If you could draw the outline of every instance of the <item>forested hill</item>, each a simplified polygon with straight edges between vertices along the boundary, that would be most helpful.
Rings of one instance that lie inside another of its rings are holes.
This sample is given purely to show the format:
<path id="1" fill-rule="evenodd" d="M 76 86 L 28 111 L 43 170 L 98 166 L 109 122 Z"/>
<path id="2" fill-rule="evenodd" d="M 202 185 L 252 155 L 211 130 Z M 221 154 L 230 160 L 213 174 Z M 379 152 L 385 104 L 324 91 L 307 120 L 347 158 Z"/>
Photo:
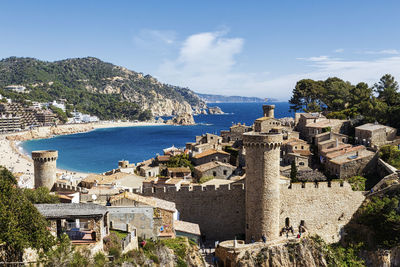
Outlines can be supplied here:
<path id="1" fill-rule="evenodd" d="M 260 98 L 256 97 L 252 97 L 234 96 L 217 95 L 209 94 L 203 94 L 197 93 L 198 96 L 203 100 L 208 103 L 219 103 L 217 102 L 230 103 L 249 102 L 265 102 L 265 99 Z M 271 101 L 275 101 L 273 100 L 271 99 Z"/>
<path id="2" fill-rule="evenodd" d="M 63 98 L 67 99 L 69 103 L 75 105 L 79 110 L 86 111 L 104 118 L 112 118 L 112 112 L 106 110 L 112 108 L 111 104 L 107 105 L 107 101 L 122 107 L 116 108 L 113 112 L 122 112 L 126 114 L 115 114 L 116 118 L 120 117 L 133 118 L 147 110 L 151 110 L 154 115 L 171 115 L 177 113 L 190 112 L 194 109 L 202 108 L 206 105 L 195 93 L 188 89 L 161 83 L 151 76 L 129 70 L 125 68 L 108 63 L 92 57 L 69 59 L 52 62 L 43 61 L 32 58 L 24 58 L 10 57 L 0 61 L 0 93 L 7 94 L 3 89 L 7 85 L 15 84 L 26 86 L 31 92 L 23 97 L 31 100 L 42 101 Z"/>

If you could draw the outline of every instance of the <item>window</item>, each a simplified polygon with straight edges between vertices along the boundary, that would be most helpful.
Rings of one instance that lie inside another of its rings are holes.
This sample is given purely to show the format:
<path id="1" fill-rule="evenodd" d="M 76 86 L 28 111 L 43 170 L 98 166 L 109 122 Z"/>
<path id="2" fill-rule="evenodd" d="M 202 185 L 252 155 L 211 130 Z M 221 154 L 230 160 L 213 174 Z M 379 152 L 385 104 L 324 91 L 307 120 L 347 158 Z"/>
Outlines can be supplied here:
<path id="1" fill-rule="evenodd" d="M 149 176 L 151 176 L 151 172 L 149 170 L 148 175 Z"/>
<path id="2" fill-rule="evenodd" d="M 217 174 L 216 171 L 213 171 L 213 175 L 215 178 Z"/>
<path id="3" fill-rule="evenodd" d="M 227 170 L 223 170 L 223 174 L 226 175 L 227 175 Z"/>
<path id="4" fill-rule="evenodd" d="M 302 151 L 304 148 L 304 146 L 301 146 Z"/>
<path id="5" fill-rule="evenodd" d="M 290 226 L 290 221 L 288 217 L 286 217 L 285 222 L 285 226 L 288 227 Z"/>
<path id="6" fill-rule="evenodd" d="M 305 165 L 304 162 L 300 162 L 299 165 L 304 166 Z"/>

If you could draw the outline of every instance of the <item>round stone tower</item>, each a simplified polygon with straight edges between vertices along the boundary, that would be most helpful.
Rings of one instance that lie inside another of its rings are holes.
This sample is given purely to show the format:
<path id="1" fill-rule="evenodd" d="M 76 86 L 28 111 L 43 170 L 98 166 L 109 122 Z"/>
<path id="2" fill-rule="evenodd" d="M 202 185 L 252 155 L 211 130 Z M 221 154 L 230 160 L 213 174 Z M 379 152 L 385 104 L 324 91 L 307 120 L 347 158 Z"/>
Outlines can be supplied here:
<path id="1" fill-rule="evenodd" d="M 54 150 L 46 150 L 42 151 L 32 151 L 32 158 L 34 162 L 34 188 L 42 187 L 46 187 L 51 190 L 56 180 L 56 161 L 58 157 L 58 151 Z"/>
<path id="2" fill-rule="evenodd" d="M 269 241 L 279 238 L 280 190 L 280 148 L 282 144 L 283 138 L 281 133 L 269 133 L 249 132 L 243 134 L 243 142 L 246 153 L 246 173 L 245 188 L 246 226 L 245 224 L 246 241 L 249 242 L 253 237 L 256 241 L 261 240 L 262 235 L 265 235 Z"/>
<path id="3" fill-rule="evenodd" d="M 275 105 L 263 105 L 263 109 L 264 117 L 267 117 L 274 118 L 274 113 Z"/>

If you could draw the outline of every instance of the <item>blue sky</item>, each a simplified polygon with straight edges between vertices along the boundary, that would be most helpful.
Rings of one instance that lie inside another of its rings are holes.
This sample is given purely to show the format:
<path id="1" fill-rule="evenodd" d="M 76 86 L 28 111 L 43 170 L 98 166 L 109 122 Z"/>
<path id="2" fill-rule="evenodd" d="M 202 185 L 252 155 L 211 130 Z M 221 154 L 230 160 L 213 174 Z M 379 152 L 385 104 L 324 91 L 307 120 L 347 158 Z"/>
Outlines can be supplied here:
<path id="1" fill-rule="evenodd" d="M 61 1 L 6 1 L 0 1 L 0 59 L 12 56 L 27 56 L 50 61 L 68 58 L 92 56 L 140 72 L 153 75 L 162 82 L 188 87 L 197 92 L 218 94 L 269 97 L 288 99 L 297 81 L 303 78 L 322 79 L 332 76 L 336 76 L 354 83 L 365 81 L 372 85 L 385 73 L 390 73 L 400 80 L 400 2 L 396 1 L 244 1 Z"/>

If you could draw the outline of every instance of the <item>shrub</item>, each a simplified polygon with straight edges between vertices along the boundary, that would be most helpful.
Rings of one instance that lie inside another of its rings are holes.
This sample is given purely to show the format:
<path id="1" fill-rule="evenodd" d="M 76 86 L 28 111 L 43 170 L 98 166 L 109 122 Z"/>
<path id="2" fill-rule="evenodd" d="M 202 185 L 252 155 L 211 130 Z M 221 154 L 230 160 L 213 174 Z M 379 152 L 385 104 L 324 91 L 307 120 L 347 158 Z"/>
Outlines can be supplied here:
<path id="1" fill-rule="evenodd" d="M 97 267 L 101 267 L 106 265 L 107 263 L 107 257 L 101 252 L 97 252 L 94 256 L 93 258 L 94 262 L 94 266 Z"/>
<path id="2" fill-rule="evenodd" d="M 215 178 L 212 176 L 204 176 L 199 179 L 199 183 L 202 184 Z"/>
<path id="3" fill-rule="evenodd" d="M 361 176 L 354 176 L 349 178 L 348 177 L 348 181 L 351 185 L 353 191 L 365 191 L 366 183 L 367 179 Z"/>

